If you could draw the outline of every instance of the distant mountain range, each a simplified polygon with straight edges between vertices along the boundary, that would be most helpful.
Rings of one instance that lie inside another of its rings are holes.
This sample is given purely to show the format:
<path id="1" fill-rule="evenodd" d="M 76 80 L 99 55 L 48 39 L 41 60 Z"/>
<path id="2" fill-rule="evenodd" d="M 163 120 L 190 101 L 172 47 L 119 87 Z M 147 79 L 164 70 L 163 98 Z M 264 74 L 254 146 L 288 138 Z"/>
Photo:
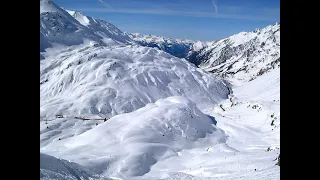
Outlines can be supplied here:
<path id="1" fill-rule="evenodd" d="M 250 81 L 263 74 L 271 69 L 278 68 L 280 67 L 280 23 L 275 23 L 264 28 L 255 30 L 251 32 L 242 32 L 240 33 L 221 40 L 204 42 L 198 41 L 176 39 L 151 35 L 140 35 L 139 33 L 129 34 L 127 35 L 138 44 L 143 46 L 152 47 L 162 50 L 174 56 L 185 59 L 199 67 L 207 71 L 212 72 L 220 76 L 235 80 L 243 81 Z"/>

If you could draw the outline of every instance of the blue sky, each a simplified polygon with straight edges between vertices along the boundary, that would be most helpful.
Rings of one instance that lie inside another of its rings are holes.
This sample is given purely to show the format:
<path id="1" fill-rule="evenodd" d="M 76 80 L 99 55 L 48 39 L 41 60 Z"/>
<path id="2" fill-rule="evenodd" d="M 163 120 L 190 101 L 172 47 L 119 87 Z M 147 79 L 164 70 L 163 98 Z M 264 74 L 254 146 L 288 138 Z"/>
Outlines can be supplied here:
<path id="1" fill-rule="evenodd" d="M 195 40 L 214 40 L 224 38 L 243 31 L 252 31 L 256 28 L 262 28 L 266 26 L 280 21 L 280 0 L 52 0 L 58 5 L 71 10 L 79 11 L 89 16 L 103 19 L 115 25 L 123 31 L 132 32 L 138 32 L 142 34 L 150 34 L 170 37 L 175 38 L 183 38 Z"/>

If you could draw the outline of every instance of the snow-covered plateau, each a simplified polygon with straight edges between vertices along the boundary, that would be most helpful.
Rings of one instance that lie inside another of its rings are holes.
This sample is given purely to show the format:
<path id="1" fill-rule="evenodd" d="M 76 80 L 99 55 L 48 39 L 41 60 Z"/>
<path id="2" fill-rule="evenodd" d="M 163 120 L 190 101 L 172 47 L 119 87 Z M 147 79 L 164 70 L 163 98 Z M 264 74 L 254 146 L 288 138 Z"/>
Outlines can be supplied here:
<path id="1" fill-rule="evenodd" d="M 89 17 L 81 13 L 59 7 L 50 0 L 40 0 L 40 179 L 77 180 L 81 179 L 156 180 L 160 179 L 169 180 L 179 179 L 204 180 L 259 179 L 263 180 L 280 179 L 280 166 L 276 165 L 280 150 L 280 50 L 280 23 L 255 32 L 243 33 L 230 37 L 229 41 L 195 42 L 158 38 L 151 40 L 163 43 L 190 43 L 189 54 L 198 52 L 193 56 L 199 58 L 202 53 L 211 52 L 197 65 L 190 63 L 188 58 L 175 57 L 161 48 L 146 47 L 138 42 L 145 41 L 146 37 L 123 32 L 115 26 L 105 21 Z M 232 49 L 232 57 L 222 61 L 220 55 L 225 46 Z M 247 58 L 239 58 L 248 45 L 254 49 Z M 247 73 L 235 73 L 231 76 L 226 72 L 246 67 Z M 269 66 L 275 60 L 274 66 L 256 76 L 256 72 Z M 266 42 L 261 49 L 255 47 L 262 42 Z M 271 32 L 275 35 L 273 39 L 268 38 Z M 261 36 L 255 37 L 259 31 Z"/>

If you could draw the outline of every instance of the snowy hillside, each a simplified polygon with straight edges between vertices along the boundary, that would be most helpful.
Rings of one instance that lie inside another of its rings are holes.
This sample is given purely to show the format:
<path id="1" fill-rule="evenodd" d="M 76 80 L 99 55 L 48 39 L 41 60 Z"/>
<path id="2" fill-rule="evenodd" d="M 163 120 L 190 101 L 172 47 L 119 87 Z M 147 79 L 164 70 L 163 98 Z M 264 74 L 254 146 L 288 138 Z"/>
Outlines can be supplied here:
<path id="1" fill-rule="evenodd" d="M 71 48 L 56 56 L 50 56 L 43 60 L 40 67 L 40 117 L 53 117 L 57 115 L 72 116 L 86 116 L 99 115 L 103 117 L 111 117 L 117 114 L 131 112 L 159 99 L 171 96 L 179 95 L 187 97 L 197 104 L 200 108 L 214 105 L 220 101 L 227 98 L 229 91 L 224 81 L 201 70 L 184 60 L 172 56 L 162 51 L 151 48 L 136 46 L 116 47 L 92 46 L 84 45 L 80 47 Z"/>
<path id="2" fill-rule="evenodd" d="M 164 37 L 152 35 L 142 35 L 138 33 L 131 33 L 133 34 L 128 33 L 129 35 L 137 44 L 148 47 L 153 47 L 164 51 L 174 56 L 181 58 L 185 58 L 190 50 L 194 42 L 190 40 L 176 39 Z"/>
<path id="3" fill-rule="evenodd" d="M 87 121 L 71 118 L 61 118 L 46 122 L 41 120 L 40 127 L 41 152 L 64 158 L 77 163 L 96 174 L 124 179 L 147 179 L 151 180 L 162 179 L 223 180 L 240 179 L 259 179 L 263 180 L 280 179 L 280 170 L 275 161 L 280 152 L 280 101 L 279 70 L 269 72 L 252 81 L 235 88 L 233 95 L 219 106 L 202 109 L 209 116 L 204 114 L 189 100 L 182 97 L 171 97 L 159 100 L 155 104 L 150 104 L 134 112 L 117 115 L 105 122 L 101 120 L 93 120 Z"/>
<path id="4" fill-rule="evenodd" d="M 185 149 L 206 147 L 209 142 L 212 145 L 226 141 L 225 134 L 214 126 L 215 121 L 210 118 L 197 109 L 195 104 L 185 98 L 177 96 L 159 100 L 136 111 L 116 116 L 90 130 L 80 135 L 70 138 L 63 139 L 59 141 L 54 140 L 46 146 L 42 147 L 41 151 L 76 161 L 86 167 L 99 174 L 124 178 L 127 177 L 141 176 L 149 172 L 152 166 L 158 162 L 177 156 L 179 156 L 179 152 Z M 73 128 L 72 126 L 63 128 L 72 135 L 66 128 Z"/>
<path id="5" fill-rule="evenodd" d="M 206 42 L 192 42 L 159 37 L 124 33 L 110 23 L 83 15 L 82 13 L 68 10 L 58 7 L 50 0 L 40 0 L 40 179 L 89 179 L 152 180 L 167 179 L 214 180 L 257 179 L 261 180 L 280 179 L 280 167 L 276 165 L 280 149 L 280 23 L 254 32 L 241 33 L 220 41 Z M 179 46 L 188 46 L 187 56 L 195 58 L 193 62 L 199 62 L 200 69 L 186 60 L 175 57 L 181 51 L 173 51 Z M 145 47 L 153 44 L 158 48 Z M 168 54 L 178 52 L 175 56 Z M 141 47 L 141 41 L 146 43 Z"/>
<path id="6" fill-rule="evenodd" d="M 90 39 L 85 41 L 81 44 L 65 47 L 56 46 L 51 48 L 47 48 L 46 52 L 40 53 L 44 59 L 40 62 L 40 117 L 44 117 L 51 118 L 59 115 L 75 117 L 78 116 L 90 116 L 98 115 L 104 117 L 111 117 L 117 114 L 131 112 L 159 99 L 177 95 L 188 97 L 200 107 L 212 106 L 226 98 L 229 93 L 228 87 L 224 81 L 201 70 L 184 60 L 177 58 L 159 50 L 135 45 L 107 46 L 103 44 L 96 44 Z M 100 31 L 91 31 L 91 29 L 96 30 L 100 28 L 92 28 L 92 21 L 97 22 L 101 22 L 74 12 L 68 11 L 74 16 L 71 16 L 62 9 L 56 6 L 50 1 L 40 1 L 42 11 L 50 12 L 57 11 L 81 28 L 85 30 L 90 30 L 95 38 Z M 65 37 L 71 32 L 61 31 L 60 36 Z M 104 23 L 101 28 L 101 31 L 106 28 Z M 71 33 L 72 36 L 80 36 L 75 33 Z M 60 40 L 57 36 L 52 41 Z M 96 24 L 93 26 L 99 26 L 102 24 Z"/>
<path id="7" fill-rule="evenodd" d="M 40 153 L 40 179 L 43 180 L 50 180 L 54 179 L 65 180 L 92 179 L 103 180 L 113 180 L 110 178 L 104 178 L 103 176 L 97 175 L 75 163 L 61 159 L 56 158 L 52 156 L 50 156 L 46 154 Z"/>
<path id="8" fill-rule="evenodd" d="M 187 59 L 188 61 L 205 70 L 227 79 L 236 83 L 240 83 L 250 81 L 263 74 L 270 71 L 272 69 L 280 67 L 280 23 L 276 23 L 276 24 L 268 26 L 262 29 L 257 29 L 252 32 L 242 32 L 225 39 L 208 42 L 184 40 L 168 38 L 159 36 L 147 35 L 141 35 L 138 33 L 129 34 L 130 37 L 138 44 L 149 47 L 154 47 L 164 51 L 174 56 Z"/>
<path id="9" fill-rule="evenodd" d="M 225 39 L 209 43 L 203 48 L 190 54 L 186 59 L 195 64 L 206 71 L 213 72 L 217 75 L 224 77 L 230 80 L 244 82 L 252 80 L 270 70 L 276 68 L 280 68 L 280 22 L 262 29 L 258 29 L 252 32 L 242 32 Z"/>
<path id="10" fill-rule="evenodd" d="M 73 16 L 55 4 L 50 0 L 40 0 L 40 52 L 44 52 L 46 48 L 52 47 L 58 44 L 68 46 L 82 44 L 86 40 L 94 41 L 99 44 L 104 45 L 108 44 L 109 45 L 115 44 L 124 43 L 132 40 L 117 28 L 111 24 L 101 20 L 90 18 L 79 13 L 69 11 Z M 40 59 L 44 59 L 43 58 L 40 54 Z"/>
<path id="11" fill-rule="evenodd" d="M 132 40 L 130 37 L 115 26 L 112 24 L 103 20 L 98 19 L 83 15 L 82 13 L 74 11 L 67 10 L 68 13 L 72 16 L 80 23 L 84 26 L 88 27 L 90 29 L 96 34 L 102 37 L 107 41 L 109 40 L 110 41 L 114 40 L 114 41 L 122 43 L 132 42 Z"/>

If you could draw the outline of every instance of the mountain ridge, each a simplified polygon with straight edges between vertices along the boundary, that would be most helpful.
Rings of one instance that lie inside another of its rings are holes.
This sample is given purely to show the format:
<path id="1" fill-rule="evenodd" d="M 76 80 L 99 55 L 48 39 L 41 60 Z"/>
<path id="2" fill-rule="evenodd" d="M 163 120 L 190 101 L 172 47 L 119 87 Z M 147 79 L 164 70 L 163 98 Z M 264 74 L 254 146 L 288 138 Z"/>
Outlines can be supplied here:
<path id="1" fill-rule="evenodd" d="M 224 39 L 202 42 L 204 41 L 199 41 L 183 40 L 151 35 L 142 35 L 139 33 L 133 33 L 128 35 L 137 43 L 143 46 L 156 48 L 164 51 L 174 56 L 185 59 L 202 69 L 233 81 L 238 81 L 234 83 L 240 83 L 250 81 L 273 69 L 280 67 L 280 22 L 276 22 L 275 24 L 269 25 L 263 28 L 257 28 L 253 31 L 247 32 L 241 32 Z"/>
<path id="2" fill-rule="evenodd" d="M 255 32 L 241 33 L 225 39 L 208 42 L 192 42 L 187 56 L 195 52 L 208 55 L 198 60 L 200 69 L 185 58 L 178 58 L 169 53 L 176 53 L 163 47 L 185 42 L 159 37 L 142 38 L 160 45 L 153 48 L 142 46 L 127 33 L 123 32 L 107 22 L 86 16 L 79 12 L 57 8 L 55 4 L 48 0 L 40 0 L 40 36 L 42 36 L 40 56 L 40 179 L 119 179 L 127 180 L 190 179 L 194 180 L 213 179 L 229 180 L 234 179 L 280 179 L 280 169 L 274 160 L 280 155 L 280 58 L 280 29 L 259 30 Z M 275 67 L 256 75 L 261 69 L 266 68 L 268 64 Z"/>
<path id="3" fill-rule="evenodd" d="M 280 67 L 280 23 L 275 23 L 264 28 L 249 32 L 242 32 L 221 40 L 212 42 L 212 43 L 201 49 L 192 53 L 187 59 L 206 71 L 212 72 L 217 75 L 230 79 L 235 79 L 242 82 L 246 81 L 250 81 L 272 69 Z"/>
<path id="4" fill-rule="evenodd" d="M 108 118 L 118 114 L 131 112 L 159 99 L 179 95 L 184 96 L 190 99 L 200 107 L 204 106 L 213 105 L 226 98 L 229 93 L 228 85 L 225 81 L 218 77 L 213 76 L 197 68 L 192 64 L 183 59 L 175 57 L 163 51 L 148 47 L 145 47 L 134 44 L 128 45 L 124 43 L 107 44 L 98 33 L 102 30 L 105 32 L 112 32 L 118 38 L 127 37 L 114 31 L 108 30 L 105 21 L 100 21 L 105 24 L 97 23 L 90 27 L 91 22 L 101 22 L 94 19 L 72 11 L 68 13 L 64 10 L 57 7 L 60 13 L 56 14 L 54 21 L 71 22 L 83 29 L 84 33 L 78 30 L 79 34 L 74 33 L 74 31 L 59 31 L 61 38 L 57 36 L 47 37 L 48 41 L 65 43 L 65 37 L 77 37 L 77 39 L 85 38 L 89 35 L 95 38 L 101 38 L 96 41 L 93 39 L 88 39 L 89 43 L 71 44 L 66 48 L 57 48 L 46 49 L 47 53 L 42 53 L 44 59 L 40 63 L 40 118 L 53 117 L 60 115 L 69 116 L 93 116 L 97 115 Z M 51 27 L 44 26 L 39 33 L 46 32 L 50 33 Z M 111 41 L 116 42 L 115 37 L 110 35 Z M 54 9 L 55 4 L 51 3 L 49 8 Z M 43 11 L 40 15 L 51 14 Z M 47 4 L 44 5 L 42 9 L 46 9 Z M 62 18 L 61 14 L 65 15 L 66 19 Z M 102 28 L 93 28 L 96 26 L 102 26 Z M 54 49 L 58 52 L 51 52 Z M 144 92 L 139 90 L 144 88 Z"/>
<path id="5" fill-rule="evenodd" d="M 70 46 L 83 44 L 86 41 L 90 41 L 94 44 L 107 45 L 111 46 L 114 45 L 122 45 L 128 42 L 132 42 L 132 40 L 124 33 L 112 24 L 105 21 L 93 18 L 86 16 L 81 13 L 73 11 L 66 10 L 58 6 L 50 0 L 40 0 L 40 52 L 45 52 L 45 49 L 55 46 L 59 45 Z"/>
<path id="6" fill-rule="evenodd" d="M 193 44 L 193 40 L 183 39 L 176 39 L 167 37 L 152 35 L 142 35 L 138 33 L 127 33 L 136 43 L 142 46 L 149 47 L 158 48 L 156 49 L 162 50 L 170 54 L 179 58 L 183 58 L 186 57 L 190 49 Z"/>

